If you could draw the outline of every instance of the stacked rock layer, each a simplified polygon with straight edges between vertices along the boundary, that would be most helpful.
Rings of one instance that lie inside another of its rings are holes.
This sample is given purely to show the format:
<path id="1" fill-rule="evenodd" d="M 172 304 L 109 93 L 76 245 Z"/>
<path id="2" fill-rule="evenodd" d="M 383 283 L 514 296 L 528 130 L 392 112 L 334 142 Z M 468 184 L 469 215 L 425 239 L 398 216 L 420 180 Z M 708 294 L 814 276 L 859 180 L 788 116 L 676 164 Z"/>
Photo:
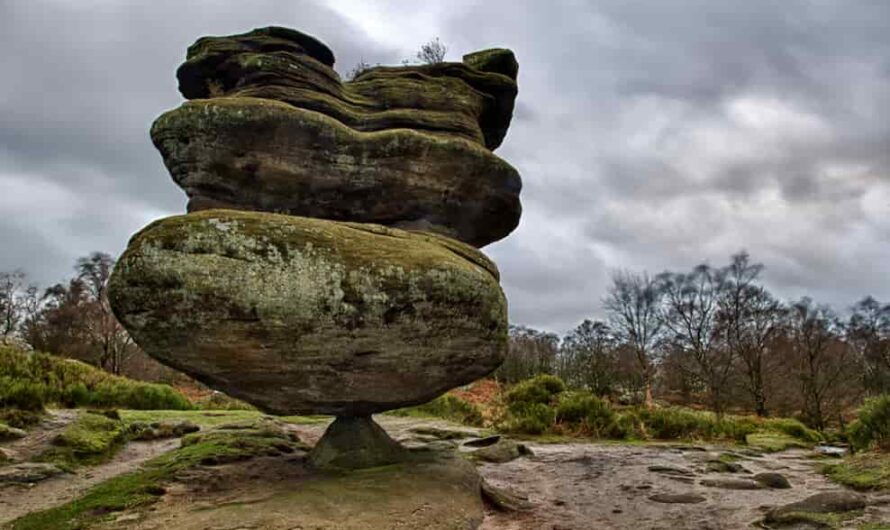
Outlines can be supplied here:
<path id="1" fill-rule="evenodd" d="M 190 101 L 156 119 L 150 134 L 172 176 L 189 197 L 189 214 L 158 220 L 134 236 L 114 271 L 108 291 L 114 311 L 139 345 L 153 357 L 231 395 L 277 414 L 330 414 L 351 418 L 425 402 L 445 391 L 488 374 L 502 362 L 506 346 L 506 305 L 495 266 L 476 248 L 505 237 L 519 223 L 521 182 L 517 171 L 490 151 L 501 143 L 509 125 L 516 93 L 516 61 L 508 50 L 488 50 L 465 56 L 462 63 L 372 68 L 343 84 L 333 69 L 333 53 L 316 39 L 288 28 L 266 28 L 235 36 L 201 38 L 191 48 L 178 73 L 181 93 Z"/>

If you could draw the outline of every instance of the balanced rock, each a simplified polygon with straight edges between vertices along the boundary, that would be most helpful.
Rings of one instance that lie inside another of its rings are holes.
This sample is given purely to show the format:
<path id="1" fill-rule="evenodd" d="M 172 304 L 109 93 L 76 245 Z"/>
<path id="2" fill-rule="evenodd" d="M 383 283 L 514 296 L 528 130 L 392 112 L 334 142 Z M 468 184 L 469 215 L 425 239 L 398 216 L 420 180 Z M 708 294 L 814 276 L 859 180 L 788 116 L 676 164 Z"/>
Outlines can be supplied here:
<path id="1" fill-rule="evenodd" d="M 135 235 L 111 276 L 109 294 L 113 310 L 140 346 L 153 357 L 231 395 L 277 414 L 313 413 L 358 416 L 424 403 L 449 389 L 487 375 L 501 363 L 506 349 L 506 307 L 495 266 L 476 249 L 443 236 L 403 231 L 370 224 L 345 223 L 258 212 L 212 210 L 158 220 Z"/>
<path id="2" fill-rule="evenodd" d="M 516 62 L 511 51 L 498 49 L 468 54 L 463 62 L 370 68 L 344 84 L 333 69 L 334 55 L 316 39 L 296 31 L 279 28 L 264 28 L 240 35 L 202 38 L 189 48 L 187 59 L 178 72 L 181 93 L 192 101 L 159 117 L 151 129 L 152 137 L 174 179 L 189 195 L 189 211 L 217 208 L 266 211 L 320 218 L 382 224 L 395 227 L 434 231 L 480 247 L 504 237 L 516 227 L 521 213 L 519 198 L 522 183 L 516 169 L 490 152 L 502 142 L 510 123 L 516 94 Z"/>

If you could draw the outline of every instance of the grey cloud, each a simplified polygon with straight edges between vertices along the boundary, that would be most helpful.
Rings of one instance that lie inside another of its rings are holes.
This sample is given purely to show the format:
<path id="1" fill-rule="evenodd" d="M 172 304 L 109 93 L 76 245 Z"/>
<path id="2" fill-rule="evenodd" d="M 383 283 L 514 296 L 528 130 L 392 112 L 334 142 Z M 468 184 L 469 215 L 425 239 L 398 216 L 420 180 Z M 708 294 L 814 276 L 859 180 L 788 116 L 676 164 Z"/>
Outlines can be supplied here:
<path id="1" fill-rule="evenodd" d="M 183 210 L 184 197 L 169 179 L 146 134 L 157 114 L 178 104 L 174 73 L 188 46 L 199 35 L 232 33 L 271 24 L 295 27 L 318 36 L 335 50 L 341 74 L 358 61 L 396 63 L 418 43 L 401 38 L 406 9 L 442 11 L 441 27 L 429 29 L 448 45 L 451 58 L 483 47 L 506 46 L 517 52 L 520 93 L 511 130 L 498 153 L 522 172 L 525 216 L 515 234 L 485 250 L 499 263 L 513 321 L 562 332 L 598 312 L 611 269 L 683 269 L 704 261 L 720 265 L 742 247 L 767 265 L 766 281 L 782 297 L 805 295 L 843 309 L 865 294 L 890 300 L 885 264 L 890 260 L 890 4 L 883 0 L 724 0 L 521 2 L 493 1 L 437 2 L 410 7 L 400 2 L 374 4 L 376 29 L 390 28 L 387 46 L 376 42 L 342 15 L 349 3 L 295 2 L 93 2 L 88 9 L 76 2 L 17 0 L 0 4 L 0 47 L 16 52 L 0 55 L 0 68 L 7 76 L 0 88 L 0 182 L 15 182 L 20 197 L 0 199 L 0 215 L 19 217 L 0 226 L 0 270 L 23 265 L 43 281 L 66 274 L 75 256 L 97 248 L 119 252 L 130 233 L 152 217 Z M 52 216 L 26 215 L 28 210 L 53 207 Z M 38 193 L 52 193 L 56 202 L 44 205 Z"/>

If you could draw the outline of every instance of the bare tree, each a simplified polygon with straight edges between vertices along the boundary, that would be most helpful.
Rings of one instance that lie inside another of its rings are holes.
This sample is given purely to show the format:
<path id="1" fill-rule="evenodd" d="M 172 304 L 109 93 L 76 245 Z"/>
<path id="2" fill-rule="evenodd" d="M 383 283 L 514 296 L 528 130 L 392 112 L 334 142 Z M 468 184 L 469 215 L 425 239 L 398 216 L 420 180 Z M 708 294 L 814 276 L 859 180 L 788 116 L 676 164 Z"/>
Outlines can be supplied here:
<path id="1" fill-rule="evenodd" d="M 732 352 L 722 347 L 719 341 L 719 316 L 721 299 L 725 286 L 726 271 L 701 265 L 689 273 L 664 273 L 658 276 L 664 295 L 663 322 L 668 334 L 668 341 L 676 352 L 680 368 L 692 374 L 706 386 L 713 411 L 720 417 L 724 411 L 724 393 L 726 384 L 732 372 L 733 358 Z"/>
<path id="2" fill-rule="evenodd" d="M 804 298 L 792 305 L 789 315 L 789 336 L 803 403 L 804 419 L 815 428 L 823 431 L 826 426 L 830 407 L 839 397 L 839 393 L 850 393 L 843 383 L 855 368 L 848 354 L 850 348 L 840 340 L 842 331 L 840 322 L 829 307 L 815 305 L 810 298 Z"/>
<path id="3" fill-rule="evenodd" d="M 416 56 L 419 61 L 426 64 L 436 64 L 444 62 L 447 51 L 447 47 L 441 43 L 438 37 L 422 45 Z"/>
<path id="4" fill-rule="evenodd" d="M 869 295 L 854 306 L 847 327 L 847 341 L 856 353 L 863 367 L 863 382 L 866 388 L 873 394 L 878 394 L 890 392 L 890 304 L 883 305 Z"/>
<path id="5" fill-rule="evenodd" d="M 497 378 L 509 383 L 514 383 L 544 373 L 552 373 L 559 345 L 559 339 L 557 335 L 537 330 L 524 326 L 511 326 L 509 330 L 508 352 L 505 361 L 498 369 L 495 374 Z"/>
<path id="6" fill-rule="evenodd" d="M 612 283 L 603 302 L 611 327 L 619 341 L 625 344 L 632 350 L 642 377 L 645 394 L 645 403 L 647 407 L 653 407 L 652 386 L 657 361 L 658 344 L 662 336 L 663 325 L 660 316 L 660 306 L 662 298 L 662 292 L 657 281 L 646 274 L 637 274 L 625 271 L 620 271 L 613 274 Z"/>
<path id="7" fill-rule="evenodd" d="M 731 358 L 739 359 L 743 375 L 743 386 L 753 401 L 756 414 L 760 416 L 768 416 L 765 376 L 767 358 L 772 341 L 781 330 L 783 313 L 782 305 L 770 295 L 767 289 L 755 283 L 764 267 L 760 264 L 751 263 L 748 253 L 742 252 L 732 257 L 732 262 L 725 270 L 725 282 L 718 315 L 718 324 L 722 339 L 729 350 Z"/>
<path id="8" fill-rule="evenodd" d="M 0 272 L 0 341 L 8 341 L 12 339 L 21 340 L 24 325 L 29 317 L 36 309 L 39 299 L 37 286 L 33 285 L 26 285 L 26 274 L 20 270 L 10 272 Z"/>

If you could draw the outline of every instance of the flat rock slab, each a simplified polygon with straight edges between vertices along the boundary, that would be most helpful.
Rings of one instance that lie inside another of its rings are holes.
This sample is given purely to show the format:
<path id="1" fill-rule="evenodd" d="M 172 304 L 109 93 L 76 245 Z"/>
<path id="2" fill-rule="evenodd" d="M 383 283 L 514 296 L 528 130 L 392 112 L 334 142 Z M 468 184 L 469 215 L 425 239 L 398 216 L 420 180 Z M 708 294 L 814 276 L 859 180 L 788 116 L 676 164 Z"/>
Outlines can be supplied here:
<path id="1" fill-rule="evenodd" d="M 791 488 L 791 485 L 786 477 L 780 473 L 768 472 L 760 473 L 753 476 L 752 479 L 767 487 L 775 489 L 787 489 Z"/>
<path id="2" fill-rule="evenodd" d="M 209 528 L 283 530 L 303 529 L 322 530 L 369 530 L 390 529 L 419 530 L 472 530 L 480 525 L 484 517 L 480 477 L 471 463 L 460 458 L 429 454 L 429 459 L 416 459 L 412 462 L 345 473 L 321 473 L 295 468 L 279 459 L 263 459 L 207 470 L 213 477 L 198 478 L 178 488 L 171 488 L 156 510 L 142 511 L 142 518 L 131 527 L 141 529 L 174 528 L 184 530 L 204 530 Z M 204 486 L 211 479 L 215 486 L 209 490 Z M 111 521 L 104 528 L 118 528 Z"/>
<path id="3" fill-rule="evenodd" d="M 39 482 L 63 473 L 63 470 L 53 464 L 47 463 L 20 463 L 0 468 L 0 483 L 32 483 Z"/>
<path id="4" fill-rule="evenodd" d="M 705 479 L 701 481 L 701 485 L 714 488 L 736 490 L 755 490 L 764 488 L 764 485 L 754 480 L 742 479 L 735 479 L 728 478 L 724 479 Z"/>
<path id="5" fill-rule="evenodd" d="M 470 453 L 471 457 L 480 461 L 492 463 L 503 463 L 508 462 L 520 457 L 532 455 L 532 451 L 524 444 L 509 440 L 502 439 L 491 445 L 484 446 Z"/>
<path id="6" fill-rule="evenodd" d="M 706 501 L 704 496 L 690 493 L 681 493 L 679 494 L 658 494 L 650 496 L 649 499 L 655 502 L 671 504 L 694 504 Z"/>
<path id="7" fill-rule="evenodd" d="M 424 403 L 451 388 L 474 381 L 494 370 L 503 361 L 507 339 L 506 303 L 494 264 L 475 248 L 442 236 L 391 229 L 378 225 L 346 223 L 259 212 L 212 210 L 158 220 L 134 236 L 114 270 L 108 292 L 115 314 L 147 354 L 223 392 L 277 414 L 321 414 L 359 416 Z"/>

